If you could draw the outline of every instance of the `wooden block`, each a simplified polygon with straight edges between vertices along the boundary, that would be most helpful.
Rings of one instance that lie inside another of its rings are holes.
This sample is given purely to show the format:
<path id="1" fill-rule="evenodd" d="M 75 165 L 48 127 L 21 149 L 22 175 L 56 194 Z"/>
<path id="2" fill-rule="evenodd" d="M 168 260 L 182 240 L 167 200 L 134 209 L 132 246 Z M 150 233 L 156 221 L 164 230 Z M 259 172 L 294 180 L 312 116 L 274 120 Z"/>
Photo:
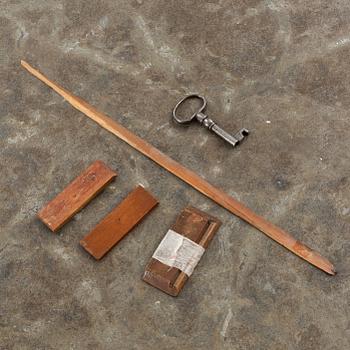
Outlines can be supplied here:
<path id="1" fill-rule="evenodd" d="M 159 202 L 147 191 L 142 186 L 138 186 L 115 208 L 85 237 L 79 242 L 95 259 L 99 260 L 145 217 Z"/>
<path id="2" fill-rule="evenodd" d="M 99 193 L 116 177 L 117 173 L 106 166 L 103 162 L 98 160 L 93 163 L 50 202 L 38 213 L 38 216 L 54 233 L 60 228 Z"/>
<path id="3" fill-rule="evenodd" d="M 204 248 L 206 248 L 221 225 L 221 222 L 216 218 L 192 207 L 188 207 L 181 212 L 171 230 L 189 239 Z M 175 296 L 179 294 L 188 278 L 187 274 L 178 268 L 169 266 L 158 260 L 152 257 L 147 265 L 143 276 L 143 280 L 148 283 L 170 295 Z"/>

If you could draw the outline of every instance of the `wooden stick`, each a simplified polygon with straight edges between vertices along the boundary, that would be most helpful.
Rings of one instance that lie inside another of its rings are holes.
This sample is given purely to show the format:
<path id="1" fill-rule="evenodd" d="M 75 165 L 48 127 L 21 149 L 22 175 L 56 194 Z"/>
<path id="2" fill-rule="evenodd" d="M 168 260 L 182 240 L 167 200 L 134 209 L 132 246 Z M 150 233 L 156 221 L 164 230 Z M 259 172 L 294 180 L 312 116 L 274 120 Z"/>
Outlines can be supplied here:
<path id="1" fill-rule="evenodd" d="M 21 61 L 22 66 L 32 74 L 50 87 L 65 99 L 69 103 L 101 126 L 115 135 L 146 156 L 185 182 L 229 211 L 247 222 L 292 252 L 315 266 L 331 275 L 335 275 L 335 268 L 329 261 L 318 253 L 294 238 L 289 234 L 257 214 L 227 194 L 222 190 L 215 187 L 192 171 L 186 168 L 122 126 L 106 115 L 100 112 L 88 103 L 57 84 L 32 67 L 24 61 Z"/>

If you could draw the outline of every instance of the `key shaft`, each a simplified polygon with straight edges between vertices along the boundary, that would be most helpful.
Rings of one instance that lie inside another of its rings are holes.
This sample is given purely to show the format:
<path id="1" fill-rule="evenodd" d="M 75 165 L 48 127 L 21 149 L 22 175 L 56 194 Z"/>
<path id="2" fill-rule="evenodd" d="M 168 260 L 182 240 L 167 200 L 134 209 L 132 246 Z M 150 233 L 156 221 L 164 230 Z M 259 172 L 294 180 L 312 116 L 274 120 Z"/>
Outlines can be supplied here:
<path id="1" fill-rule="evenodd" d="M 244 139 L 244 137 L 248 135 L 249 134 L 248 130 L 244 128 L 234 135 L 234 136 L 228 133 L 220 127 L 210 118 L 206 115 L 202 113 L 198 113 L 196 116 L 196 120 L 202 125 L 206 127 L 207 129 L 212 131 L 217 135 L 230 144 L 234 147 L 235 146 Z"/>

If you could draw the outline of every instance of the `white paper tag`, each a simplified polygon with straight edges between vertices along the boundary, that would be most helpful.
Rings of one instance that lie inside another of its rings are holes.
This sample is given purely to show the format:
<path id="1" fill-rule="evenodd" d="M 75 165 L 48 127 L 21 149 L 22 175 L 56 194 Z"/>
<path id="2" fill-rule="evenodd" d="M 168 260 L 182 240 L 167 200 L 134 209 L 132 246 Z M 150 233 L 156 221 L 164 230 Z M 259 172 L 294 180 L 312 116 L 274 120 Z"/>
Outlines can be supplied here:
<path id="1" fill-rule="evenodd" d="M 176 232 L 172 230 L 169 230 L 163 239 L 154 253 L 152 257 L 157 260 L 171 267 L 175 267 L 186 273 L 187 276 L 191 276 L 192 273 L 202 256 L 205 250 L 203 247 L 191 240 Z"/>

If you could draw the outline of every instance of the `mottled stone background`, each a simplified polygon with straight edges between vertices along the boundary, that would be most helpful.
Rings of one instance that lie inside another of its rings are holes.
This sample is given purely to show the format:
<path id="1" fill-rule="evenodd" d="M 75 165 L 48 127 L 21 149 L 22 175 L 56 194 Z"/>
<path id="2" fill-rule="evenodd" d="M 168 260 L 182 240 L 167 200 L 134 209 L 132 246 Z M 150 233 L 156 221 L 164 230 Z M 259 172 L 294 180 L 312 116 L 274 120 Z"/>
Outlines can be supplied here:
<path id="1" fill-rule="evenodd" d="M 0 204 L 0 350 L 39 349 L 120 350 L 177 349 L 348 350 L 350 346 L 349 302 L 350 298 L 350 179 L 349 175 L 350 141 L 350 2 L 346 0 L 216 0 L 210 1 L 162 0 L 2 0 L 0 6 Z M 165 152 L 321 252 L 335 263 L 339 272 L 337 276 L 331 277 L 307 264 L 151 162 L 73 109 L 64 100 L 26 72 L 19 65 L 20 59 L 25 59 L 50 77 L 84 98 Z M 180 210 L 189 203 L 219 217 L 224 224 L 180 296 L 172 298 L 142 282 L 140 277 L 149 258 Z M 77 245 L 79 240 L 140 182 L 159 198 L 160 206 L 108 255 L 97 263 Z M 95 159 L 101 159 L 119 172 L 117 180 L 55 236 L 35 216 L 38 210 Z M 252 131 L 247 140 L 234 150 L 197 124 L 184 128 L 171 123 L 170 112 L 177 100 L 188 92 L 199 92 L 208 97 L 208 113 L 227 130 L 234 132 L 244 126 Z"/>

